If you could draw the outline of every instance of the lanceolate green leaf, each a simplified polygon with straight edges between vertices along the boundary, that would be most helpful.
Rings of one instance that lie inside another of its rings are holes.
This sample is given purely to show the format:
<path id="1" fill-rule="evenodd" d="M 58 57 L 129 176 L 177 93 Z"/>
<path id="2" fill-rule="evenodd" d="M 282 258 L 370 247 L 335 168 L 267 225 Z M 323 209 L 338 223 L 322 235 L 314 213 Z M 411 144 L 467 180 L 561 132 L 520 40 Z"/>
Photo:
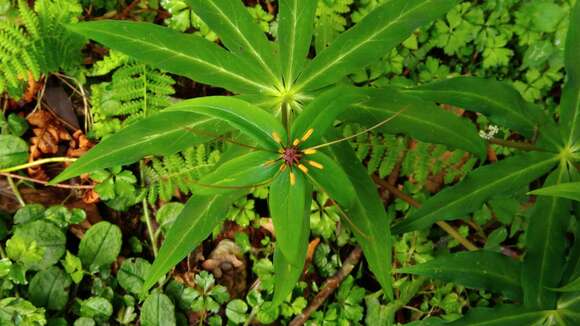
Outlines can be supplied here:
<path id="1" fill-rule="evenodd" d="M 552 309 L 556 307 L 557 293 L 552 292 L 548 288 L 557 288 L 560 284 L 564 269 L 566 249 L 566 234 L 570 221 L 570 201 L 556 197 L 539 197 L 529 220 L 526 236 L 527 251 L 522 272 L 522 282 L 524 290 L 524 302 L 527 306 L 542 309 Z M 546 185 L 555 185 L 570 180 L 566 168 L 559 168 L 548 177 Z"/>
<path id="2" fill-rule="evenodd" d="M 531 195 L 552 196 L 557 197 L 580 201 L 580 182 L 571 182 L 567 183 L 564 183 L 539 189 L 532 191 L 527 194 Z"/>
<path id="3" fill-rule="evenodd" d="M 221 165 L 215 170 L 206 175 L 198 181 L 192 181 L 196 186 L 195 193 L 203 195 L 207 194 L 226 193 L 242 188 L 250 189 L 263 184 L 272 178 L 278 170 L 278 166 L 266 163 L 278 157 L 279 154 L 270 152 L 260 151 L 249 153 L 226 162 Z"/>
<path id="4" fill-rule="evenodd" d="M 447 326 L 513 326 L 536 325 L 541 325 L 542 321 L 549 317 L 552 312 L 548 311 L 535 310 L 516 305 L 504 305 L 494 308 L 479 308 L 473 309 L 467 313 L 465 317 L 450 323 L 446 323 Z"/>
<path id="5" fill-rule="evenodd" d="M 555 166 L 559 159 L 556 155 L 547 153 L 538 153 L 527 153 L 505 159 L 500 162 L 482 167 L 473 171 L 461 182 L 442 191 L 428 200 L 416 211 L 407 218 L 394 226 L 393 232 L 398 234 L 426 228 L 438 221 L 462 218 L 466 214 L 479 210 L 485 201 L 495 196 L 527 186 L 529 182 L 543 175 Z"/>
<path id="6" fill-rule="evenodd" d="M 287 261 L 295 266 L 300 266 L 304 263 L 301 250 L 301 243 L 304 239 L 304 225 L 307 225 L 308 215 L 304 215 L 306 211 L 305 207 L 307 195 L 305 194 L 308 189 L 307 181 L 304 175 L 299 172 L 294 172 L 295 178 L 295 183 L 293 186 L 290 181 L 290 171 L 287 169 L 275 178 L 270 188 L 268 204 L 275 230 L 277 250 L 278 248 L 285 257 Z"/>
<path id="7" fill-rule="evenodd" d="M 419 265 L 402 268 L 396 271 L 406 273 L 426 276 L 463 285 L 467 287 L 488 290 L 502 293 L 514 300 L 521 300 L 522 294 L 522 290 L 520 281 L 521 273 L 521 263 L 498 253 L 483 250 L 472 252 L 464 252 L 438 257 L 433 260 Z"/>
<path id="8" fill-rule="evenodd" d="M 110 48 L 123 52 L 141 61 L 163 70 L 187 77 L 199 82 L 228 89 L 234 92 L 243 93 L 272 93 L 271 84 L 263 81 L 258 77 L 263 75 L 252 66 L 223 49 L 199 36 L 185 34 L 168 28 L 153 24 L 127 21 L 94 21 L 67 26 L 70 30 L 84 35 L 105 45 Z"/>
<path id="9" fill-rule="evenodd" d="M 402 92 L 415 95 L 427 100 L 458 106 L 467 110 L 479 112 L 485 115 L 493 122 L 502 126 L 508 127 L 528 137 L 532 137 L 537 130 L 537 126 L 541 123 L 543 114 L 539 107 L 530 104 L 525 101 L 517 90 L 507 83 L 493 80 L 473 77 L 459 77 L 422 85 Z"/>
<path id="10" fill-rule="evenodd" d="M 580 277 L 578 277 L 567 284 L 559 288 L 555 289 L 553 289 L 553 291 L 562 292 L 580 292 Z"/>
<path id="11" fill-rule="evenodd" d="M 574 242 L 573 246 L 570 251 L 566 265 L 565 271 L 562 279 L 563 283 L 571 281 L 572 279 L 580 277 L 580 202 L 574 202 L 574 209 L 576 220 L 576 226 Z"/>
<path id="12" fill-rule="evenodd" d="M 273 47 L 266 38 L 266 36 L 255 22 L 240 0 L 186 0 L 195 12 L 211 29 L 217 33 L 221 40 L 229 50 L 238 56 L 244 58 L 254 66 L 258 68 L 266 74 L 271 84 L 281 87 L 279 63 L 274 57 Z"/>
<path id="13" fill-rule="evenodd" d="M 559 299 L 557 305 L 558 311 L 561 311 L 567 318 L 572 320 L 573 322 L 569 323 L 569 325 L 578 325 L 580 322 L 580 292 L 569 292 L 567 293 L 563 293 Z"/>
<path id="14" fill-rule="evenodd" d="M 303 182 L 303 191 L 301 199 L 297 198 L 298 192 L 294 191 L 293 197 L 300 203 L 298 206 L 303 206 L 302 212 L 291 209 L 297 216 L 304 216 L 291 228 L 297 232 L 290 234 L 296 238 L 293 242 L 296 246 L 295 250 L 296 254 L 294 261 L 289 260 L 285 255 L 282 246 L 278 244 L 280 232 L 284 233 L 291 232 L 287 230 L 276 231 L 276 246 L 274 256 L 274 266 L 275 270 L 274 279 L 275 282 L 273 304 L 278 305 L 282 303 L 298 282 L 303 272 L 308 244 L 310 226 L 308 217 L 310 210 L 312 198 L 312 186 L 305 180 L 300 180 L 297 174 L 297 182 Z M 272 194 L 276 189 L 271 189 L 270 200 L 272 200 L 272 196 L 280 196 L 280 194 Z M 285 180 L 289 180 L 283 176 Z"/>
<path id="15" fill-rule="evenodd" d="M 381 89 L 367 89 L 366 94 L 371 98 L 367 102 L 359 104 L 344 112 L 341 119 L 358 122 L 367 127 L 372 127 L 384 122 L 388 119 L 394 118 L 380 126 L 381 131 L 394 134 L 403 133 L 422 141 L 433 143 L 442 144 L 461 149 L 474 153 L 481 157 L 485 157 L 486 153 L 485 143 L 479 136 L 475 127 L 467 119 L 461 118 L 452 113 L 439 108 L 433 104 L 414 96 L 406 95 L 393 88 L 385 88 Z"/>
<path id="16" fill-rule="evenodd" d="M 196 113 L 226 121 L 227 123 L 246 134 L 259 144 L 267 149 L 277 150 L 279 145 L 272 136 L 275 131 L 285 142 L 287 138 L 286 132 L 281 123 L 270 114 L 258 107 L 237 98 L 225 96 L 208 96 L 183 101 L 165 109 L 165 112 L 185 112 Z"/>
<path id="17" fill-rule="evenodd" d="M 327 130 L 332 127 L 339 115 L 356 103 L 359 103 L 369 97 L 359 88 L 338 86 L 317 96 L 313 101 L 306 105 L 298 117 L 294 122 L 292 126 L 292 132 L 293 138 L 301 138 L 311 127 L 314 131 L 311 137 L 306 140 L 303 146 L 307 146 L 311 144 L 319 144 L 321 139 L 324 137 Z"/>
<path id="18" fill-rule="evenodd" d="M 221 135 L 226 131 L 231 129 L 227 124 L 215 118 L 188 112 L 179 112 L 161 112 L 143 120 L 137 122 L 105 139 L 96 146 L 86 153 L 52 181 L 52 183 L 58 183 L 70 178 L 97 170 L 133 163 L 149 155 L 170 155 L 196 144 L 204 143 Z"/>
<path id="19" fill-rule="evenodd" d="M 243 195 L 244 191 L 237 191 L 226 194 L 216 194 L 204 196 L 195 195 L 191 197 L 169 231 L 156 259 L 148 272 L 143 288 L 144 293 L 150 288 L 194 249 L 210 234 L 214 227 L 220 223 L 226 216 L 227 211 L 233 202 Z"/>
<path id="20" fill-rule="evenodd" d="M 313 35 L 315 13 L 317 8 L 318 0 L 279 0 L 279 7 L 278 36 L 278 42 L 280 53 L 280 59 L 285 85 L 289 86 L 293 83 L 306 62 Z"/>
<path id="21" fill-rule="evenodd" d="M 346 75 L 370 64 L 377 60 L 407 38 L 414 30 L 442 15 L 453 7 L 459 1 L 453 0 L 394 0 L 386 2 L 366 16 L 362 21 L 346 32 L 342 34 L 325 50 L 320 53 L 306 68 L 298 80 L 298 88 L 310 90 L 318 89 L 336 82 Z"/>
<path id="22" fill-rule="evenodd" d="M 341 143 L 331 147 L 332 155 L 347 173 L 356 191 L 356 197 L 353 205 L 346 208 L 343 217 L 344 222 L 349 225 L 362 249 L 371 270 L 381 285 L 386 296 L 392 298 L 391 254 L 392 242 L 390 228 L 390 222 L 376 188 L 366 171 L 357 159 L 355 154 L 349 144 Z"/>
<path id="23" fill-rule="evenodd" d="M 356 198 L 356 192 L 348 173 L 334 160 L 327 155 L 321 152 L 319 152 L 306 158 L 321 165 L 322 169 L 305 164 L 309 169 L 308 175 L 315 184 L 337 202 L 341 207 L 349 208 L 355 204 Z"/>
<path id="24" fill-rule="evenodd" d="M 566 132 L 564 133 L 565 141 L 570 145 L 577 145 L 580 140 L 580 62 L 577 55 L 580 53 L 580 3 L 577 2 L 571 11 L 570 24 L 566 40 L 565 59 L 566 76 L 567 80 L 563 90 L 561 102 L 561 109 L 560 122 Z"/>

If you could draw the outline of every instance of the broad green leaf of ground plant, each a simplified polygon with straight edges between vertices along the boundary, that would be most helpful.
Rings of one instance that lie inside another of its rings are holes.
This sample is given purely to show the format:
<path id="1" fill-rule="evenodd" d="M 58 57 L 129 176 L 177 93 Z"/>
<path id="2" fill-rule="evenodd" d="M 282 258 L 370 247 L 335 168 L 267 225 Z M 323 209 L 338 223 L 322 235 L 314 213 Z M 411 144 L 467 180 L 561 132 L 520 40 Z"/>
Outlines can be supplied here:
<path id="1" fill-rule="evenodd" d="M 175 312 L 175 306 L 169 297 L 164 294 L 156 292 L 147 297 L 141 309 L 140 324 L 144 326 L 176 325 Z"/>
<path id="2" fill-rule="evenodd" d="M 412 94 L 427 100 L 440 103 L 449 104 L 484 114 L 494 123 L 507 127 L 519 132 L 526 137 L 533 137 L 539 126 L 545 118 L 540 108 L 525 101 L 517 90 L 507 83 L 493 80 L 473 77 L 457 77 L 419 86 L 415 88 L 402 90 L 403 93 Z"/>
<path id="3" fill-rule="evenodd" d="M 117 258 L 121 250 L 122 244 L 122 236 L 121 229 L 117 226 L 106 221 L 102 221 L 92 226 L 85 234 L 80 242 L 78 255 L 84 266 L 88 270 L 97 270 L 99 267 L 113 263 Z"/>
<path id="4" fill-rule="evenodd" d="M 417 210 L 404 220 L 393 227 L 393 232 L 398 234 L 426 228 L 437 221 L 457 219 L 480 208 L 485 201 L 495 196 L 527 186 L 531 182 L 549 171 L 559 162 L 559 157 L 555 154 L 534 152 L 522 154 L 508 158 L 494 164 L 485 166 L 477 169 L 472 172 L 461 182 L 440 192 L 428 200 Z"/>
<path id="5" fill-rule="evenodd" d="M 529 192 L 528 195 L 552 196 L 557 197 L 580 201 L 580 182 L 568 182 L 542 188 Z"/>
<path id="6" fill-rule="evenodd" d="M 404 94 L 394 88 L 384 88 L 380 89 L 368 89 L 364 91 L 370 99 L 347 110 L 340 117 L 345 120 L 359 122 L 367 127 L 378 126 L 380 131 L 392 134 L 403 133 L 421 141 L 446 145 L 468 151 L 481 157 L 485 157 L 486 149 L 484 141 L 479 136 L 473 124 L 465 118 L 461 118 L 450 112 L 441 109 L 436 106 L 417 97 Z M 387 119 L 393 117 L 392 122 L 381 124 Z"/>
<path id="7" fill-rule="evenodd" d="M 76 176 L 94 171 L 133 163 L 149 155 L 170 155 L 194 145 L 206 142 L 220 136 L 224 132 L 231 129 L 226 123 L 215 118 L 187 112 L 161 112 L 137 122 L 107 138 L 102 141 L 76 161 L 51 182 L 55 184 Z"/>
<path id="8" fill-rule="evenodd" d="M 307 236 L 303 233 L 309 234 L 309 227 L 308 215 L 306 215 L 306 198 L 312 194 L 306 194 L 309 187 L 304 175 L 300 174 L 296 174 L 294 186 L 290 183 L 290 170 L 285 170 L 280 176 L 273 181 L 270 187 L 268 202 L 275 230 L 276 244 L 288 262 L 296 267 L 302 268 L 304 263 L 304 259 L 302 250 L 304 246 L 302 242 L 307 241 Z"/>
<path id="9" fill-rule="evenodd" d="M 202 196 L 195 195 L 190 198 L 180 214 L 167 234 L 163 246 L 160 248 L 159 253 L 148 273 L 143 286 L 143 292 L 147 291 L 151 287 L 193 250 L 209 235 L 216 225 L 225 219 L 227 211 L 233 202 L 243 195 L 244 191 L 239 190 L 224 194 L 217 194 Z"/>
<path id="10" fill-rule="evenodd" d="M 0 135 L 0 169 L 24 163 L 26 162 L 28 154 L 28 144 L 22 139 L 18 137 L 11 135 Z"/>
<path id="11" fill-rule="evenodd" d="M 279 0 L 279 7 L 278 36 L 277 42 L 280 53 L 280 61 L 285 87 L 289 89 L 302 70 L 307 61 L 307 56 L 311 45 L 314 27 L 314 21 L 318 0 Z"/>
<path id="12" fill-rule="evenodd" d="M 555 309 L 558 294 L 548 289 L 557 288 L 560 284 L 564 270 L 566 250 L 566 234 L 571 218 L 569 211 L 572 203 L 568 200 L 555 197 L 539 197 L 530 217 L 526 234 L 526 243 L 527 249 L 522 272 L 522 282 L 524 290 L 524 302 L 527 306 L 542 309 Z M 566 167 L 561 167 L 550 175 L 546 181 L 547 186 L 560 184 L 569 180 L 569 176 Z"/>
<path id="13" fill-rule="evenodd" d="M 274 58 L 274 47 L 268 40 L 266 36 L 252 18 L 241 1 L 235 0 L 185 0 L 195 12 L 211 29 L 217 33 L 224 44 L 231 52 L 251 63 L 253 67 L 260 67 L 260 74 L 265 74 L 269 81 L 269 85 L 274 85 L 279 89 L 282 87 L 279 62 Z"/>
<path id="14" fill-rule="evenodd" d="M 95 21 L 71 25 L 66 28 L 102 43 L 111 48 L 122 52 L 143 62 L 163 70 L 191 78 L 196 81 L 242 93 L 270 93 L 274 91 L 269 83 L 260 77 L 264 75 L 248 63 L 215 44 L 199 36 L 186 34 L 164 27 L 148 23 L 124 21 Z M 242 13 L 247 11 L 243 8 Z"/>
<path id="15" fill-rule="evenodd" d="M 386 296 L 392 298 L 391 254 L 392 242 L 390 227 L 390 220 L 385 212 L 384 206 L 373 182 L 362 165 L 357 160 L 356 155 L 349 144 L 342 143 L 330 147 L 331 155 L 341 166 L 346 172 L 356 191 L 356 196 L 354 204 L 341 213 L 342 221 L 350 227 L 363 251 L 370 268 L 381 285 Z M 337 136 L 335 132 L 333 137 Z"/>
<path id="16" fill-rule="evenodd" d="M 298 78 L 296 90 L 315 90 L 332 84 L 338 81 L 343 77 L 360 69 L 377 60 L 407 38 L 414 30 L 442 15 L 454 7 L 458 0 L 408 0 L 406 1 L 387 1 L 367 15 L 362 21 L 346 32 L 342 34 L 326 49 L 317 55 Z"/>
<path id="17" fill-rule="evenodd" d="M 56 266 L 52 266 L 39 272 L 31 279 L 29 289 L 29 295 L 31 302 L 37 306 L 46 308 L 50 310 L 60 311 L 65 307 L 69 299 L 69 291 L 71 283 L 71 279 L 63 270 Z"/>
<path id="18" fill-rule="evenodd" d="M 456 283 L 467 287 L 488 290 L 502 293 L 512 300 L 521 300 L 522 295 L 521 278 L 521 263 L 499 253 L 482 250 L 472 252 L 463 252 L 441 256 L 422 264 L 398 269 L 397 272 L 426 276 L 433 278 Z"/>
<path id="19" fill-rule="evenodd" d="M 560 122 L 563 128 L 563 133 L 564 141 L 570 146 L 575 146 L 576 151 L 580 150 L 580 116 L 580 61 L 578 58 L 580 51 L 580 4 L 576 3 L 574 7 L 571 11 L 570 24 L 566 40 L 565 57 L 565 62 L 566 76 L 567 80 L 562 91 Z"/>

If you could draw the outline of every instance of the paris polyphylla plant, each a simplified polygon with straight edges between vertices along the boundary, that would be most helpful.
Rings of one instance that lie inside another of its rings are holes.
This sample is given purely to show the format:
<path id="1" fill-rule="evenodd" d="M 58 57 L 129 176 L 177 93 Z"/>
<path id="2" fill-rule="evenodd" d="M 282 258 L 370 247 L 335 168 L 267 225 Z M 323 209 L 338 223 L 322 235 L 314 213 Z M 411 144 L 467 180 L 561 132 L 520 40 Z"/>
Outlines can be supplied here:
<path id="1" fill-rule="evenodd" d="M 394 232 L 401 233 L 429 227 L 437 221 L 460 218 L 480 208 L 483 202 L 502 192 L 514 192 L 550 171 L 560 162 L 578 161 L 576 96 L 567 96 L 563 133 L 568 135 L 563 147 L 556 125 L 536 107 L 528 103 L 508 84 L 474 78 L 459 78 L 405 90 L 388 87 L 377 89 L 342 86 L 346 77 L 380 58 L 421 26 L 442 15 L 457 4 L 458 0 L 390 0 L 379 5 L 360 22 L 337 38 L 326 49 L 317 49 L 316 57 L 309 59 L 317 0 L 279 0 L 278 39 L 273 43 L 263 34 L 238 0 L 186 0 L 193 9 L 220 38 L 223 47 L 197 36 L 183 34 L 154 24 L 119 21 L 96 21 L 70 26 L 73 30 L 162 70 L 188 77 L 198 82 L 226 89 L 237 95 L 197 98 L 180 102 L 105 139 L 55 179 L 54 183 L 91 171 L 135 162 L 149 155 L 169 155 L 214 138 L 211 134 L 250 139 L 252 150 L 235 147 L 225 153 L 220 167 L 198 180 L 192 180 L 198 187 L 169 232 L 144 283 L 145 292 L 200 244 L 223 219 L 230 205 L 255 185 L 270 183 L 269 205 L 276 231 L 274 303 L 279 303 L 291 292 L 302 272 L 309 233 L 308 214 L 313 188 L 327 192 L 337 203 L 363 251 L 370 269 L 388 297 L 392 298 L 391 255 L 391 225 L 376 187 L 348 144 L 330 141 L 333 146 L 322 145 L 330 139 L 338 139 L 333 125 L 337 120 L 358 122 L 370 129 L 375 127 L 386 133 L 403 133 L 422 141 L 463 149 L 484 159 L 487 147 L 471 122 L 439 108 L 433 102 L 452 104 L 486 115 L 492 122 L 506 126 L 527 138 L 539 131 L 538 145 L 543 151 L 517 155 L 474 171 L 462 182 L 441 192 L 427 201 L 408 218 L 394 226 Z M 529 259 L 526 277 L 529 297 L 550 298 L 544 309 L 553 309 L 555 295 L 545 296 L 545 287 L 556 287 L 554 281 L 534 284 L 535 275 L 546 273 L 537 266 L 553 266 L 550 256 L 528 255 L 543 260 L 541 265 Z M 567 221 L 565 216 L 547 230 L 540 224 L 530 226 L 539 234 L 534 238 L 539 247 L 560 234 L 557 226 Z M 573 77 L 565 93 L 578 94 L 577 69 L 568 59 L 567 68 Z M 382 122 L 396 116 L 395 120 L 387 124 Z M 486 285 L 495 283 L 483 278 Z"/>

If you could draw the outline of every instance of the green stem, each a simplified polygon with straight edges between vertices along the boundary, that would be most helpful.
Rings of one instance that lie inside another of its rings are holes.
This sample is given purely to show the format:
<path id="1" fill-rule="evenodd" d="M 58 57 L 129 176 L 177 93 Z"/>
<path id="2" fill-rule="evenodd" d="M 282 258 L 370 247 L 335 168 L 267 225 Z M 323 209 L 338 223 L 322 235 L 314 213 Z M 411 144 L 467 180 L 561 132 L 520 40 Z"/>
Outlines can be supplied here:
<path id="1" fill-rule="evenodd" d="M 54 158 L 50 158 L 42 159 L 24 164 L 19 165 L 3 169 L 0 169 L 0 173 L 12 172 L 24 169 L 41 165 L 50 163 L 73 162 L 77 160 L 75 158 L 61 157 L 52 157 Z"/>
<path id="2" fill-rule="evenodd" d="M 0 258 L 5 259 L 7 259 L 8 258 L 6 253 L 3 248 L 1 244 L 0 245 Z"/>
<path id="3" fill-rule="evenodd" d="M 288 135 L 288 137 L 290 137 L 289 130 L 289 116 L 288 103 L 283 103 L 282 106 L 282 123 Z"/>
<path id="4" fill-rule="evenodd" d="M 245 322 L 243 326 L 249 326 L 254 319 L 257 314 L 258 313 L 261 306 L 259 305 L 255 307 L 254 307 L 251 312 L 249 316 Z"/>
<path id="5" fill-rule="evenodd" d="M 6 177 L 11 188 L 17 200 L 22 207 L 26 206 L 26 203 L 22 197 L 19 191 L 12 178 L 8 176 Z"/>
<path id="6" fill-rule="evenodd" d="M 143 211 L 143 217 L 145 221 L 147 227 L 147 231 L 149 236 L 153 251 L 154 257 L 157 257 L 158 252 L 157 243 L 157 237 L 152 224 L 148 205 L 147 200 L 145 197 L 142 201 Z M 144 188 L 145 185 L 144 182 L 144 162 L 140 160 L 140 172 L 141 184 Z"/>

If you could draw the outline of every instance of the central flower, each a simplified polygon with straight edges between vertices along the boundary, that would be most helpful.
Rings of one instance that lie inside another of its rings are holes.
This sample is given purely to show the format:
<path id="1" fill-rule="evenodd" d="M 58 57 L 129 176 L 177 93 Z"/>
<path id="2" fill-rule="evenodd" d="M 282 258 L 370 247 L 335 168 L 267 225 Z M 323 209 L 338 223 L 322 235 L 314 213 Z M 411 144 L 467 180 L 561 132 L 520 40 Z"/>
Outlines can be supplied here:
<path id="1" fill-rule="evenodd" d="M 275 132 L 271 134 L 273 138 L 281 147 L 278 151 L 280 155 L 278 159 L 266 162 L 269 165 L 281 162 L 280 172 L 290 168 L 290 174 L 289 172 L 291 186 L 295 184 L 296 178 L 294 168 L 296 167 L 305 174 L 307 174 L 309 170 L 307 166 L 302 163 L 305 156 L 315 154 L 317 151 L 311 148 L 303 149 L 299 146 L 303 143 L 311 136 L 314 131 L 313 129 L 309 129 L 300 139 L 296 138 L 291 145 L 283 145 L 283 142 L 279 134 Z M 310 160 L 304 160 L 307 164 L 314 168 L 323 169 L 323 165 L 317 162 Z"/>

